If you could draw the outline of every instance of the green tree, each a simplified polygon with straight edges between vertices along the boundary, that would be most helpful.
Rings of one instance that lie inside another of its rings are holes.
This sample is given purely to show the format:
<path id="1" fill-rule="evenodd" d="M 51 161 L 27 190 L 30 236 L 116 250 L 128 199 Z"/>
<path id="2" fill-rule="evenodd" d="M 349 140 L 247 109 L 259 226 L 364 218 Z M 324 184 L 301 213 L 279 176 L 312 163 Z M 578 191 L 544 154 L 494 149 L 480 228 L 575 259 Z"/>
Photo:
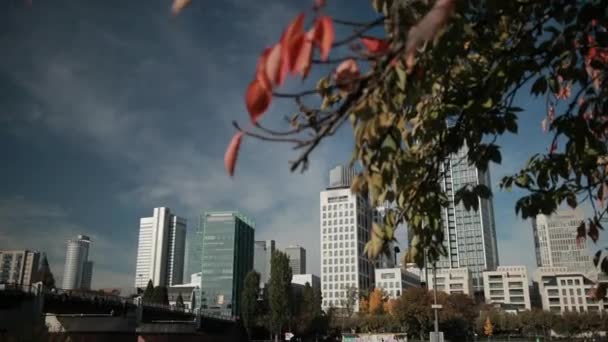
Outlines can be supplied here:
<path id="1" fill-rule="evenodd" d="M 144 303 L 153 303 L 154 301 L 154 295 L 155 291 L 154 290 L 154 286 L 152 280 L 150 279 L 143 294 L 142 299 Z"/>
<path id="2" fill-rule="evenodd" d="M 357 302 L 358 296 L 358 292 L 357 287 L 353 286 L 347 286 L 344 290 L 344 299 L 341 300 L 344 310 L 343 314 L 347 317 L 351 317 L 354 311 Z"/>
<path id="3" fill-rule="evenodd" d="M 168 291 L 166 287 L 164 286 L 157 286 L 153 288 L 150 304 L 151 303 L 163 305 L 169 305 L 168 295 Z"/>
<path id="4" fill-rule="evenodd" d="M 446 338 L 455 341 L 466 340 L 467 336 L 470 335 L 474 328 L 475 319 L 477 318 L 478 314 L 474 300 L 470 296 L 462 294 L 452 294 L 448 296 L 439 296 L 438 302 L 443 305 L 443 309 L 439 311 L 439 316 L 441 329 L 444 333 Z"/>
<path id="5" fill-rule="evenodd" d="M 430 330 L 434 318 L 431 306 L 433 300 L 428 290 L 424 288 L 409 288 L 404 291 L 402 295 L 397 301 L 394 308 L 394 316 L 401 326 L 404 326 L 406 331 L 409 336 L 418 336 L 420 340 L 424 340 Z"/>
<path id="6" fill-rule="evenodd" d="M 530 336 L 542 336 L 549 339 L 551 330 L 554 329 L 557 322 L 557 316 L 551 312 L 545 311 L 538 309 L 534 309 L 536 310 L 526 311 L 519 313 L 520 318 L 522 327 L 522 331 L 525 335 Z"/>
<path id="7" fill-rule="evenodd" d="M 245 278 L 241 298 L 241 311 L 240 315 L 244 326 L 251 338 L 252 331 L 256 321 L 256 317 L 259 312 L 258 297 L 260 289 L 260 274 L 253 270 L 248 272 Z"/>
<path id="8" fill-rule="evenodd" d="M 582 320 L 583 317 L 577 312 L 565 312 L 560 316 L 555 316 L 556 323 L 553 328 L 557 334 L 561 335 L 565 337 L 569 340 L 571 340 L 576 336 L 584 332 L 583 326 L 584 322 Z"/>
<path id="9" fill-rule="evenodd" d="M 50 268 L 46 254 L 44 254 L 42 260 L 41 265 L 38 272 L 38 280 L 42 283 L 44 287 L 48 289 L 52 289 L 55 288 L 55 280 L 52 272 Z"/>
<path id="10" fill-rule="evenodd" d="M 297 315 L 295 324 L 298 335 L 307 335 L 311 332 L 312 328 L 312 324 L 314 320 L 317 313 L 315 306 L 315 295 L 313 289 L 309 283 L 307 282 L 302 290 L 301 301 L 299 307 L 299 311 Z"/>
<path id="11" fill-rule="evenodd" d="M 185 307 L 184 301 L 181 293 L 182 292 L 178 293 L 178 297 L 176 299 L 176 304 L 175 306 L 180 309 L 184 309 Z"/>
<path id="12" fill-rule="evenodd" d="M 286 254 L 279 251 L 274 251 L 271 257 L 271 271 L 269 283 L 269 298 L 271 331 L 275 334 L 275 340 L 278 340 L 289 318 L 290 310 L 290 295 L 292 272 L 289 263 L 289 258 Z"/>
<path id="13" fill-rule="evenodd" d="M 608 136 L 605 131 L 608 102 L 608 41 L 606 34 L 608 0 L 580 1 L 565 0 L 541 1 L 372 0 L 367 22 L 355 23 L 356 31 L 335 39 L 334 25 L 353 25 L 351 21 L 334 20 L 320 3 L 311 27 L 314 39 L 306 39 L 302 15 L 293 20 L 279 42 L 260 57 L 257 71 L 246 92 L 246 105 L 253 125 L 243 126 L 234 123 L 237 130 L 226 153 L 225 161 L 228 172 L 233 174 L 239 146 L 243 137 L 291 143 L 302 152 L 291 164 L 291 170 L 306 170 L 312 152 L 345 122 L 350 120 L 354 137 L 353 164 L 359 164 L 361 172 L 353 180 L 352 191 L 369 193 L 373 206 L 389 201 L 394 207 L 375 228 L 366 250 L 370 256 L 377 256 L 395 236 L 395 228 L 406 222 L 412 238 L 403 259 L 422 264 L 423 249 L 431 263 L 446 254 L 441 210 L 449 204 L 448 195 L 440 185 L 445 172 L 444 161 L 459 151 L 467 151 L 463 161 L 485 172 L 492 163 L 500 164 L 502 160 L 500 137 L 506 134 L 518 134 L 518 118 L 529 114 L 513 103 L 521 96 L 539 97 L 546 106 L 546 116 L 542 126 L 552 141 L 545 151 L 530 151 L 529 162 L 513 175 L 502 178 L 501 189 L 521 188 L 525 192 L 515 205 L 516 213 L 525 219 L 541 213 L 551 214 L 563 203 L 575 208 L 586 200 L 592 203 L 593 214 L 578 229 L 579 238 L 598 239 L 602 219 L 608 210 L 605 194 L 608 181 Z M 312 65 L 335 64 L 330 75 L 321 77 L 314 88 L 288 93 L 277 91 L 289 72 L 306 77 Z M 282 128 L 274 124 L 261 124 L 274 97 L 293 98 L 296 112 Z M 469 210 L 477 210 L 480 200 L 492 197 L 491 190 L 485 185 L 468 183 L 455 190 L 455 200 Z M 339 49 L 339 58 L 329 59 L 333 48 L 351 46 Z"/>

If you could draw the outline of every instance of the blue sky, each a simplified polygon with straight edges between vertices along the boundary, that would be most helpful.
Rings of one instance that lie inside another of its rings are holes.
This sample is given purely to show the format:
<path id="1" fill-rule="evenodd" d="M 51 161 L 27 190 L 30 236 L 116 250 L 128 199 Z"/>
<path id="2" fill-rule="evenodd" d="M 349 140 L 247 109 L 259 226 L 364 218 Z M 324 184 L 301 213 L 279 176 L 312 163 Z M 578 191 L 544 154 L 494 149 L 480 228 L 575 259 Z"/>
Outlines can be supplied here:
<path id="1" fill-rule="evenodd" d="M 61 280 L 66 239 L 83 232 L 93 238 L 91 257 L 95 262 L 94 287 L 128 287 L 133 281 L 139 217 L 151 215 L 153 206 L 166 206 L 188 219 L 192 229 L 197 222 L 196 216 L 209 209 L 238 209 L 255 219 L 257 239 L 276 239 L 280 248 L 297 242 L 307 249 L 311 272 L 319 273 L 318 191 L 325 187 L 329 167 L 348 160 L 353 138 L 348 126 L 314 153 L 308 172 L 290 174 L 287 162 L 296 156 L 289 146 L 244 140 L 234 180 L 226 176 L 223 167 L 223 153 L 232 133 L 231 120 L 248 120 L 242 97 L 253 72 L 259 52 L 278 39 L 284 24 L 313 1 L 258 0 L 197 1 L 177 18 L 169 16 L 170 0 L 37 1 L 28 9 L 20 0 L 0 1 L 0 150 L 5 159 L 0 172 L 0 248 L 32 248 L 47 252 L 55 275 Z M 546 151 L 549 137 L 541 132 L 540 123 L 544 114 L 543 103 L 522 95 L 517 104 L 526 109 L 520 120 L 520 136 L 503 137 L 503 164 L 492 168 L 494 200 L 501 263 L 535 265 L 530 223 L 515 218 L 513 207 L 519 192 L 498 192 L 499 179 L 523 164 L 530 153 Z M 372 14 L 367 0 L 329 1 L 329 12 L 344 18 L 366 19 Z M 278 121 L 295 110 L 289 101 L 277 101 L 263 121 Z M 294 81 L 288 87 L 300 85 Z"/>

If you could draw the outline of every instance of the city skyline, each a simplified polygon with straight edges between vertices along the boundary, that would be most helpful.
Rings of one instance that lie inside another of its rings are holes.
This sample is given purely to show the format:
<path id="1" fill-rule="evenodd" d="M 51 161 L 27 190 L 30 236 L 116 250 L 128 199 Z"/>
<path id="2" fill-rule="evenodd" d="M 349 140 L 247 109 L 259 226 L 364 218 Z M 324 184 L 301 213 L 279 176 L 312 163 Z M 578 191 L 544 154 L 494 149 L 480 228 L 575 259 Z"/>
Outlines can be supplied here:
<path id="1" fill-rule="evenodd" d="M 213 10 L 205 11 L 199 3 L 174 21 L 167 18 L 167 3 L 135 3 L 119 11 L 110 3 L 87 4 L 64 1 L 37 4 L 31 9 L 16 9 L 12 1 L 0 4 L 0 20 L 14 24 L 12 34 L 0 37 L 0 44 L 11 52 L 2 56 L 0 70 L 2 87 L 14 90 L 2 104 L 0 119 L 0 148 L 13 162 L 0 169 L 0 249 L 34 249 L 46 252 L 59 285 L 62 280 L 66 238 L 83 233 L 96 242 L 91 257 L 96 261 L 93 287 L 132 286 L 138 231 L 138 218 L 148 215 L 151 207 L 169 206 L 192 223 L 203 208 L 238 208 L 257 221 L 256 239 L 275 239 L 281 248 L 297 242 L 307 249 L 309 271 L 319 275 L 318 192 L 327 185 L 327 171 L 338 161 L 351 157 L 352 133 L 343 129 L 311 156 L 310 168 L 303 174 L 289 172 L 288 161 L 296 157 L 290 146 L 248 141 L 239 158 L 240 166 L 234 179 L 225 176 L 222 160 L 225 146 L 233 132 L 231 120 L 246 117 L 242 98 L 252 67 L 258 59 L 259 47 L 277 39 L 278 31 L 310 1 L 292 2 L 269 0 L 263 7 L 243 2 L 236 12 L 234 1 L 213 5 Z M 518 136 L 500 136 L 503 155 L 502 165 L 491 165 L 500 264 L 526 264 L 531 272 L 536 266 L 530 222 L 516 218 L 513 204 L 522 191 L 502 192 L 496 187 L 499 179 L 523 166 L 529 153 L 547 151 L 551 138 L 541 133 L 540 123 L 546 113 L 543 101 L 521 96 L 513 104 L 523 109 Z M 346 17 L 368 10 L 367 2 L 340 9 Z M 227 30 L 216 18 L 234 14 L 240 23 Z M 280 117 L 293 109 L 277 102 L 269 116 Z M 75 31 L 70 23 L 86 15 L 87 20 Z M 398 230 L 398 238 L 403 251 L 406 232 Z M 113 51 L 115 58 L 104 58 L 106 51 Z M 139 25 L 130 25 L 132 17 L 137 17 Z M 336 5 L 328 2 L 330 12 Z"/>

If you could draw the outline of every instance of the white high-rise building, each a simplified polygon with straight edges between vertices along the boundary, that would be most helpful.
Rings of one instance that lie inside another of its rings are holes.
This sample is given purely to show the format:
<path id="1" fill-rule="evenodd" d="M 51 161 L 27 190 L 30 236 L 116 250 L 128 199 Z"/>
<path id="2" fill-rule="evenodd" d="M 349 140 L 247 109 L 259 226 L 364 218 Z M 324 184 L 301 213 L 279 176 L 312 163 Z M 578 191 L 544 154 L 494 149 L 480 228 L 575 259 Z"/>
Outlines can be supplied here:
<path id="1" fill-rule="evenodd" d="M 290 259 L 289 263 L 292 270 L 292 274 L 295 275 L 302 274 L 306 274 L 306 251 L 303 247 L 297 246 L 290 246 L 285 249 L 285 252 Z"/>
<path id="2" fill-rule="evenodd" d="M 67 290 L 72 289 L 89 289 L 91 284 L 92 276 L 92 264 L 88 260 L 89 250 L 91 241 L 89 237 L 84 235 L 78 235 L 76 239 L 68 240 L 67 243 L 66 257 L 64 269 L 62 288 Z"/>
<path id="3" fill-rule="evenodd" d="M 500 266 L 494 271 L 483 272 L 484 282 L 484 295 L 486 303 L 491 304 L 500 304 L 505 306 L 505 308 L 512 308 L 518 311 L 529 310 L 531 309 L 530 295 L 528 283 L 528 276 L 526 266 Z"/>
<path id="4" fill-rule="evenodd" d="M 536 218 L 532 220 L 537 266 L 542 267 L 564 267 L 570 272 L 593 272 L 595 268 L 584 244 L 577 244 L 576 240 L 577 232 L 577 228 L 583 220 L 580 212 L 572 210 L 561 210 L 550 216 L 539 214 Z"/>
<path id="5" fill-rule="evenodd" d="M 275 251 L 275 240 L 264 240 L 262 241 L 255 241 L 254 246 L 254 270 L 260 274 L 260 287 L 264 287 L 268 283 L 270 279 L 271 263 L 271 259 L 272 255 Z"/>
<path id="6" fill-rule="evenodd" d="M 468 149 L 465 145 L 458 153 L 451 156 L 442 166 L 446 174 L 441 183 L 442 188 L 447 194 L 449 201 L 448 206 L 443 209 L 443 222 L 445 230 L 445 237 L 444 244 L 448 254 L 435 265 L 439 268 L 468 268 L 471 272 L 474 292 L 483 292 L 483 277 L 482 272 L 494 270 L 498 265 L 498 253 L 492 199 L 479 199 L 479 207 L 477 211 L 472 210 L 467 211 L 462 203 L 455 205 L 454 198 L 455 193 L 465 185 L 485 185 L 491 189 L 490 175 L 489 170 L 483 171 L 468 163 L 467 158 Z"/>
<path id="7" fill-rule="evenodd" d="M 182 283 L 184 270 L 185 239 L 186 231 L 186 220 L 170 213 L 170 208 L 160 207 L 154 209 L 154 216 L 140 219 L 140 227 L 136 267 L 135 286 L 139 288 L 145 288 L 149 280 L 152 280 L 154 286 L 170 286 Z"/>
<path id="8" fill-rule="evenodd" d="M 330 171 L 330 187 L 320 193 L 321 274 L 322 295 L 323 299 L 322 306 L 323 310 L 333 307 L 340 308 L 345 306 L 347 294 L 352 288 L 359 293 L 371 289 L 374 278 L 374 264 L 363 254 L 364 247 L 370 237 L 372 214 L 370 206 L 366 197 L 351 192 L 350 187 L 354 172 L 339 166 Z M 353 308 L 358 311 L 358 298 Z"/>

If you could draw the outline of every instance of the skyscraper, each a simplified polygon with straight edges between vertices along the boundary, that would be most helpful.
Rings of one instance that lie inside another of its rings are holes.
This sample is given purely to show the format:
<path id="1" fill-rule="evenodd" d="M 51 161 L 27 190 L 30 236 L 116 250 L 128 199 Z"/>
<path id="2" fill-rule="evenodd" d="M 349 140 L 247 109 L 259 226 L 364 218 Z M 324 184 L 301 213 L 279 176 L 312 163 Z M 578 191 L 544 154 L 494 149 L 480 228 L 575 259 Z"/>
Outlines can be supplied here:
<path id="1" fill-rule="evenodd" d="M 201 296 L 201 310 L 205 312 L 233 316 L 240 315 L 240 298 L 246 274 L 253 269 L 254 247 L 254 226 L 253 222 L 237 212 L 231 211 L 223 212 L 209 212 L 204 214 L 202 220 L 204 221 L 203 230 L 202 265 Z"/>
<path id="2" fill-rule="evenodd" d="M 306 274 L 306 251 L 303 247 L 297 246 L 290 246 L 284 250 L 285 252 L 290 259 L 290 266 L 292 270 L 292 275 L 302 274 Z"/>
<path id="3" fill-rule="evenodd" d="M 449 200 L 449 206 L 443 209 L 442 218 L 445 231 L 445 237 L 444 244 L 448 254 L 437 263 L 437 268 L 468 268 L 471 272 L 474 291 L 479 292 L 483 291 L 483 271 L 494 271 L 498 265 L 498 255 L 492 199 L 480 199 L 478 211 L 471 210 L 467 211 L 462 203 L 454 205 L 454 196 L 456 191 L 468 184 L 477 185 L 482 184 L 491 189 L 490 175 L 489 170 L 483 171 L 468 163 L 467 158 L 468 149 L 464 146 L 458 153 L 451 156 L 443 165 L 443 170 L 446 174 L 441 183 L 442 188 L 446 193 Z"/>
<path id="4" fill-rule="evenodd" d="M 135 287 L 141 288 L 145 288 L 149 280 L 152 280 L 154 286 L 171 286 L 175 284 L 181 284 L 183 279 L 186 225 L 186 220 L 170 213 L 170 208 L 160 207 L 154 209 L 154 216 L 140 219 L 140 226 L 136 268 Z"/>
<path id="5" fill-rule="evenodd" d="M 203 223 L 201 221 L 196 228 L 187 230 L 187 234 L 185 245 L 185 255 L 184 278 L 185 280 L 190 279 L 192 275 L 201 272 L 202 234 L 202 227 Z"/>
<path id="6" fill-rule="evenodd" d="M 90 287 L 92 274 L 92 263 L 88 265 L 88 259 L 90 244 L 91 242 L 89 237 L 84 235 L 78 235 L 76 239 L 68 240 L 67 246 L 62 289 L 89 289 Z"/>
<path id="7" fill-rule="evenodd" d="M 550 216 L 539 214 L 532 222 L 537 264 L 540 267 L 565 267 L 568 272 L 590 272 L 594 270 L 594 266 L 585 244 L 577 244 L 576 240 L 577 232 L 577 228 L 583 220 L 580 212 L 572 210 L 561 210 Z"/>
<path id="8" fill-rule="evenodd" d="M 320 211 L 321 261 L 322 308 L 326 309 L 330 307 L 344 307 L 347 301 L 347 294 L 351 291 L 359 292 L 369 290 L 372 285 L 374 277 L 374 265 L 363 253 L 364 247 L 370 236 L 372 216 L 372 212 L 366 197 L 351 192 L 350 185 L 355 171 L 339 166 L 330 171 L 330 186 L 325 190 L 320 192 Z M 358 298 L 353 308 L 358 311 Z"/>
<path id="9" fill-rule="evenodd" d="M 0 253 L 0 283 L 9 283 L 29 285 L 37 280 L 40 258 L 40 253 L 35 251 L 23 250 L 2 250 Z"/>
<path id="10" fill-rule="evenodd" d="M 264 287 L 264 284 L 268 283 L 270 278 L 271 262 L 271 257 L 275 250 L 275 240 L 266 240 L 264 241 L 255 241 L 254 260 L 254 268 L 260 275 L 260 287 Z"/>

